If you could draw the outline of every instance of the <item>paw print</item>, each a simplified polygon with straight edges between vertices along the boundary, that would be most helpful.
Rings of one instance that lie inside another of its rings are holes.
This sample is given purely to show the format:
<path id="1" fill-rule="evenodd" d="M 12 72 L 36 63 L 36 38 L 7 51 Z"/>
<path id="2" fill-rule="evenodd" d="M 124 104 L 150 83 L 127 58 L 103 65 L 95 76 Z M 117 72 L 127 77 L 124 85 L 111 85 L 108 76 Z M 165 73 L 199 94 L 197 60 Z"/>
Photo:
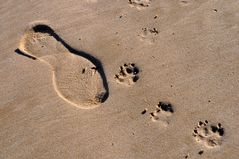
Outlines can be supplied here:
<path id="1" fill-rule="evenodd" d="M 197 142 L 203 143 L 206 147 L 211 148 L 220 146 L 222 143 L 222 138 L 224 135 L 224 129 L 220 123 L 216 124 L 212 124 L 205 120 L 204 122 L 200 121 L 199 120 L 198 124 L 193 131 L 193 136 Z"/>
<path id="2" fill-rule="evenodd" d="M 139 77 L 138 75 L 139 71 L 139 70 L 135 65 L 134 63 L 130 63 L 126 64 L 122 65 L 124 66 L 120 66 L 120 70 L 118 74 L 115 75 L 115 78 L 117 82 L 122 84 L 131 85 L 138 81 Z"/>
<path id="3" fill-rule="evenodd" d="M 141 41 L 145 41 L 151 44 L 153 44 L 155 41 L 156 36 L 159 34 L 159 30 L 156 28 L 142 28 L 142 30 L 141 34 L 137 35 L 139 36 Z"/>
<path id="4" fill-rule="evenodd" d="M 150 117 L 152 121 L 157 122 L 161 122 L 165 124 L 166 125 L 170 124 L 169 123 L 170 117 L 174 112 L 173 106 L 169 103 L 161 102 L 160 101 L 156 107 L 155 111 L 150 113 Z"/>
<path id="5" fill-rule="evenodd" d="M 131 0 L 127 1 L 130 2 L 128 3 L 134 6 L 146 7 L 150 7 L 148 6 L 150 5 L 152 0 Z"/>

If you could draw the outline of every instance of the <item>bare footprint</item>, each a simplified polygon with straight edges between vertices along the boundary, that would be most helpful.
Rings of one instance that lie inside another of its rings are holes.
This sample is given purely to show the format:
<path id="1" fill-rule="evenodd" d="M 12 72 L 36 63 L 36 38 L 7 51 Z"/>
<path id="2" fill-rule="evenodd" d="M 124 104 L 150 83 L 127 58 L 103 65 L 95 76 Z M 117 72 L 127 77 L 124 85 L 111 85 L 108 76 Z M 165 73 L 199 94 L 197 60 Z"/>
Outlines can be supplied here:
<path id="1" fill-rule="evenodd" d="M 193 132 L 193 135 L 196 141 L 204 144 L 206 147 L 211 148 L 217 147 L 221 145 L 222 143 L 222 138 L 224 135 L 224 129 L 220 123 L 216 124 L 212 124 L 205 120 L 204 122 L 200 121 L 199 121 L 197 126 L 195 128 Z"/>
<path id="2" fill-rule="evenodd" d="M 37 59 L 47 64 L 52 68 L 53 74 L 53 84 L 56 91 L 59 96 L 69 103 L 81 108 L 88 109 L 93 108 L 97 106 L 101 103 L 105 101 L 108 96 L 108 88 L 105 76 L 100 62 L 95 58 L 88 54 L 84 52 L 75 50 L 71 47 L 56 34 L 53 29 L 46 25 L 42 24 L 34 26 L 26 31 L 22 38 L 20 42 L 19 50 L 18 51 L 33 59 Z"/>
<path id="3" fill-rule="evenodd" d="M 152 0 L 128 0 L 130 5 L 138 7 L 149 7 L 150 3 L 151 5 Z"/>
<path id="4" fill-rule="evenodd" d="M 160 102 L 159 103 L 156 107 L 155 111 L 151 112 L 150 115 L 151 120 L 155 122 L 159 122 L 163 124 L 165 126 L 167 126 L 170 122 L 170 117 L 174 112 L 173 107 L 170 103 Z"/>
<path id="5" fill-rule="evenodd" d="M 141 41 L 145 41 L 151 44 L 153 44 L 155 42 L 155 38 L 159 33 L 158 29 L 154 28 L 142 28 L 142 31 L 140 35 L 137 36 L 139 36 Z"/>
<path id="6" fill-rule="evenodd" d="M 138 81 L 139 77 L 138 75 L 139 71 L 139 70 L 135 65 L 134 63 L 129 63 L 127 64 L 122 65 L 124 66 L 120 66 L 120 70 L 119 73 L 115 75 L 115 78 L 117 82 L 122 84 L 127 85 L 129 86 L 133 84 L 137 81 Z"/>

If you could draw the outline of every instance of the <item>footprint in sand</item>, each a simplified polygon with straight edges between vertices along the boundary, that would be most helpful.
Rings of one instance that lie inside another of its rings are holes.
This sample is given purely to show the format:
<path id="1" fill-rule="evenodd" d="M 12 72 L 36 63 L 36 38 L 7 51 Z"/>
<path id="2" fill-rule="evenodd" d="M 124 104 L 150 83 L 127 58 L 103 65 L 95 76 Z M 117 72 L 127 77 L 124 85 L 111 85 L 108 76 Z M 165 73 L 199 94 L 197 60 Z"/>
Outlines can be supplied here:
<path id="1" fill-rule="evenodd" d="M 205 144 L 203 145 L 207 147 L 209 148 L 212 148 L 220 146 L 222 143 L 222 138 L 224 135 L 224 129 L 220 123 L 216 124 L 212 124 L 205 120 L 204 122 L 200 121 L 199 120 L 198 124 L 193 131 L 193 136 L 197 142 Z"/>
<path id="2" fill-rule="evenodd" d="M 153 122 L 159 122 L 166 126 L 170 123 L 170 118 L 174 112 L 173 106 L 169 103 L 163 102 L 159 102 L 157 106 L 156 107 L 155 111 L 154 111 L 150 113 L 150 117 Z"/>
<path id="3" fill-rule="evenodd" d="M 159 33 L 158 29 L 156 28 L 142 28 L 142 30 L 141 34 L 137 35 L 139 36 L 141 41 L 145 41 L 151 44 L 153 44 L 155 42 L 155 38 Z"/>
<path id="4" fill-rule="evenodd" d="M 129 4 L 135 7 L 149 7 L 150 3 L 151 5 L 152 0 L 128 0 Z"/>
<path id="5" fill-rule="evenodd" d="M 103 68 L 99 60 L 88 54 L 84 52 L 75 50 L 71 47 L 63 40 L 57 35 L 53 29 L 48 26 L 43 24 L 39 24 L 34 26 L 26 31 L 21 39 L 19 48 L 16 52 L 20 54 L 24 55 L 33 59 L 39 60 L 50 66 L 52 70 L 53 74 L 53 84 L 56 91 L 58 95 L 66 101 L 80 108 L 88 109 L 96 107 L 107 99 L 108 95 L 108 88 L 106 78 L 103 71 Z"/>
<path id="6" fill-rule="evenodd" d="M 129 86 L 133 84 L 138 81 L 139 77 L 138 75 L 139 71 L 139 70 L 134 63 L 130 63 L 126 64 L 122 65 L 124 66 L 120 66 L 120 70 L 118 74 L 115 75 L 115 78 L 118 83 L 123 84 Z"/>

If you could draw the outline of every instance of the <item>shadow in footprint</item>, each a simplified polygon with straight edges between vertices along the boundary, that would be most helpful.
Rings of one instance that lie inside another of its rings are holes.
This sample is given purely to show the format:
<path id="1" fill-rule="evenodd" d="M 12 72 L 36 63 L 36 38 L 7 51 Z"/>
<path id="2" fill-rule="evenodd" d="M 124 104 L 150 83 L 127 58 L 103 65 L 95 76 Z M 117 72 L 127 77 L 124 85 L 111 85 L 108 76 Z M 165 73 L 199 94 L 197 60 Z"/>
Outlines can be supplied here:
<path id="1" fill-rule="evenodd" d="M 24 56 L 33 60 L 36 60 L 36 58 L 27 54 L 26 54 L 19 49 L 18 48 L 15 50 L 15 54 L 16 53 L 20 55 Z"/>
<path id="2" fill-rule="evenodd" d="M 109 95 L 109 90 L 107 81 L 102 64 L 99 60 L 88 53 L 81 51 L 77 50 L 73 48 L 68 44 L 56 33 L 55 32 L 52 28 L 44 24 L 40 24 L 38 25 L 37 25 L 32 28 L 34 32 L 39 33 L 45 33 L 54 38 L 64 46 L 69 52 L 78 56 L 80 56 L 88 60 L 93 63 L 96 67 L 97 68 L 91 68 L 98 71 L 102 79 L 103 83 L 103 85 L 106 91 L 104 95 L 101 100 L 101 102 L 105 102 Z M 36 60 L 36 58 L 23 52 L 22 50 L 18 49 L 16 49 L 15 52 L 20 55 L 22 55 L 31 59 Z"/>

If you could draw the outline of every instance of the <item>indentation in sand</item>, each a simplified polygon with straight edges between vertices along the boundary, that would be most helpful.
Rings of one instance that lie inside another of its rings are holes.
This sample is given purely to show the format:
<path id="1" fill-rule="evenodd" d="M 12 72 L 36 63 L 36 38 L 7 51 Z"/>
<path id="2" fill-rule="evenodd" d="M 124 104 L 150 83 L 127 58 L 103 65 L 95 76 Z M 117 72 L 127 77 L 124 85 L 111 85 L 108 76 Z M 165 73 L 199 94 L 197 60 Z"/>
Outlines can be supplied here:
<path id="1" fill-rule="evenodd" d="M 126 64 L 126 63 L 122 66 L 120 66 L 120 70 L 118 74 L 115 75 L 115 78 L 117 82 L 122 84 L 130 86 L 131 85 L 138 81 L 139 77 L 138 75 L 139 71 L 139 70 L 134 63 L 130 63 Z"/>
<path id="2" fill-rule="evenodd" d="M 139 7 L 149 7 L 150 3 L 151 5 L 152 0 L 128 0 L 129 4 L 135 7 L 138 7 L 140 9 Z"/>
<path id="3" fill-rule="evenodd" d="M 53 84 L 56 91 L 59 96 L 66 101 L 80 108 L 88 109 L 93 108 L 97 106 L 106 100 L 108 96 L 108 87 L 105 75 L 104 74 L 103 68 L 99 60 L 98 60 L 89 54 L 81 51 L 78 51 L 70 46 L 56 34 L 54 30 L 48 26 L 43 24 L 39 24 L 34 26 L 26 31 L 21 40 L 19 48 L 16 53 L 24 54 L 35 59 L 40 60 L 50 66 L 53 72 Z"/>
<path id="4" fill-rule="evenodd" d="M 183 6 L 187 6 L 192 4 L 193 2 L 193 0 L 179 0 L 180 5 Z"/>
<path id="5" fill-rule="evenodd" d="M 167 126 L 170 122 L 170 118 L 174 112 L 173 106 L 169 103 L 165 102 L 159 102 L 157 106 L 156 107 L 155 111 L 154 111 L 150 113 L 150 117 L 153 122 L 159 122 L 163 124 L 161 125 Z"/>
<path id="6" fill-rule="evenodd" d="M 196 141 L 203 144 L 204 145 L 209 148 L 212 148 L 220 146 L 222 143 L 222 138 L 224 135 L 224 129 L 220 123 L 216 124 L 209 123 L 206 119 L 204 122 L 200 121 L 199 120 L 198 124 L 193 131 L 193 135 Z"/>
<path id="7" fill-rule="evenodd" d="M 149 43 L 149 44 L 153 44 L 155 42 L 155 38 L 159 33 L 158 29 L 156 28 L 142 28 L 142 30 L 141 34 L 137 35 L 139 36 L 141 41 L 145 41 Z"/>

